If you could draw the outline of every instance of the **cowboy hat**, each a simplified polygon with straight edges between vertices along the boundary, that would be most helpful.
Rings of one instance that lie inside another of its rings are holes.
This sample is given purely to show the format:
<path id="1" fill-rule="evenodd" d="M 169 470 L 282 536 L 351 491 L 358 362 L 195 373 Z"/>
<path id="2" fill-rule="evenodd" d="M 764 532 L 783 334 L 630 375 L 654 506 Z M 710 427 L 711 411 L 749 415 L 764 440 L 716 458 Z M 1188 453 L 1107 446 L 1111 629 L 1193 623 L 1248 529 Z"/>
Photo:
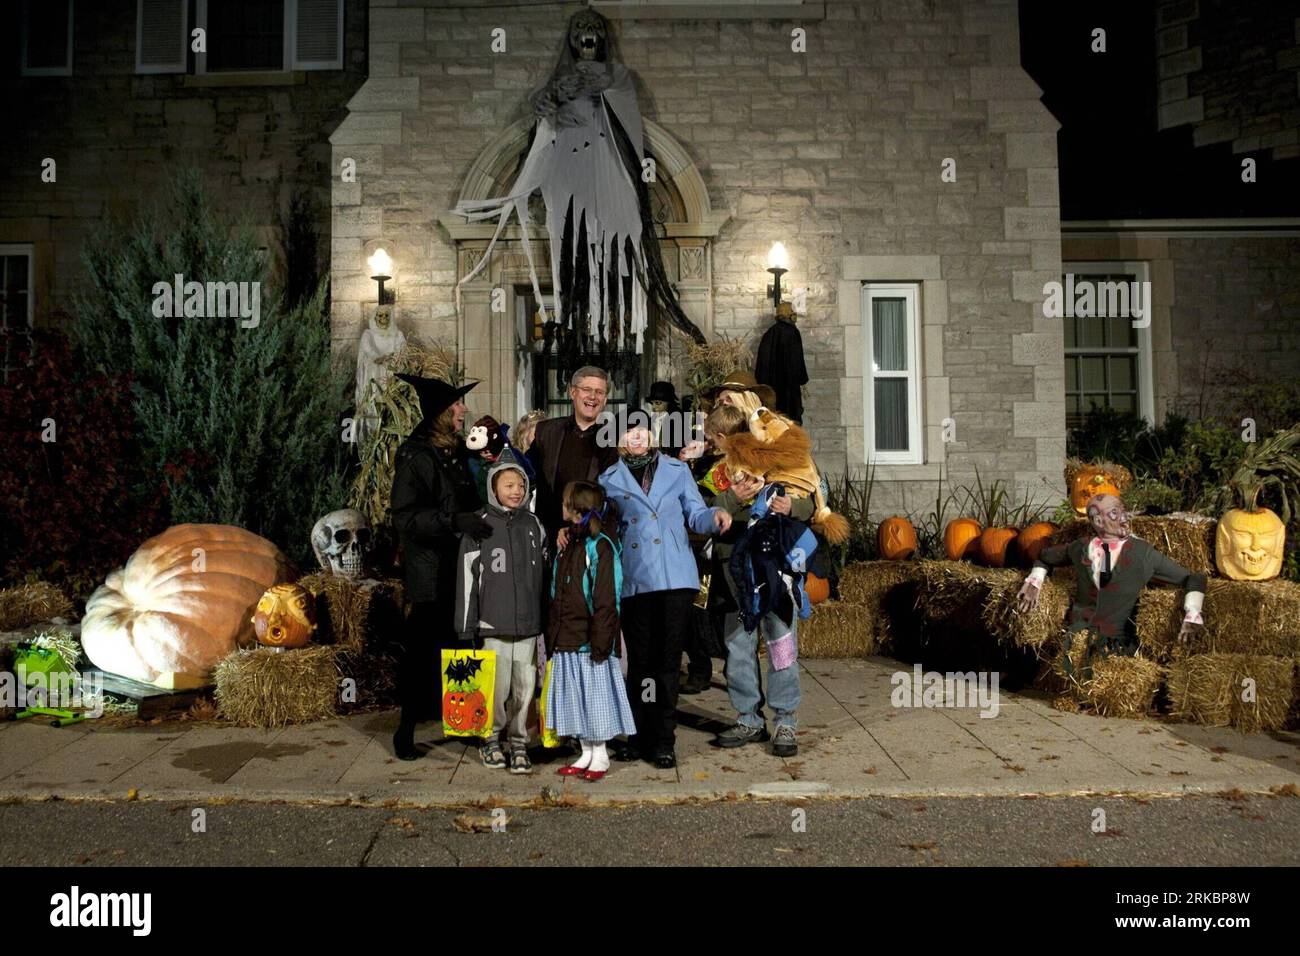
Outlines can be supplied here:
<path id="1" fill-rule="evenodd" d="M 416 391 L 419 401 L 423 421 L 433 422 L 439 415 L 476 386 L 479 382 L 474 382 L 458 387 L 439 379 L 422 377 L 404 373 L 397 373 L 396 377 L 412 386 Z"/>
<path id="2" fill-rule="evenodd" d="M 752 373 L 742 370 L 737 370 L 728 374 L 722 383 L 705 390 L 702 394 L 711 402 L 716 402 L 717 396 L 724 391 L 746 391 L 754 393 L 764 406 L 775 411 L 780 411 L 775 406 L 775 394 L 772 388 L 767 385 L 758 383 L 755 377 Z"/>

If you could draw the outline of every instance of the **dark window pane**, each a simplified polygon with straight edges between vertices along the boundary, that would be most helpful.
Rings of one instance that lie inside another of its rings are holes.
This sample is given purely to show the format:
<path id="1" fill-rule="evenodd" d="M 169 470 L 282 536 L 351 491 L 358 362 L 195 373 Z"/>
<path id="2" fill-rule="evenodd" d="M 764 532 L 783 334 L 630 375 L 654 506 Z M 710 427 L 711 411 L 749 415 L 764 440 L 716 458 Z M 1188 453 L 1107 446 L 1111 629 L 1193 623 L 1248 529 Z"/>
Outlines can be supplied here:
<path id="1" fill-rule="evenodd" d="M 1136 412 L 1136 396 L 1131 393 L 1112 394 L 1110 401 L 1110 406 L 1113 410 L 1126 413 L 1131 413 Z"/>
<path id="2" fill-rule="evenodd" d="M 908 433 L 907 380 L 899 378 L 877 379 L 874 384 L 875 445 L 877 451 L 905 451 L 909 450 Z"/>
<path id="3" fill-rule="evenodd" d="M 872 302 L 872 334 L 873 360 L 876 371 L 902 371 L 907 369 L 906 340 L 906 300 L 902 298 L 874 298 Z"/>
<path id="4" fill-rule="evenodd" d="M 68 52 L 69 6 L 66 0 L 31 0 L 27 6 L 27 59 L 26 64 L 28 68 L 54 68 L 67 67 Z"/>
<path id="5" fill-rule="evenodd" d="M 1122 356 L 1112 356 L 1110 360 L 1110 388 L 1114 391 L 1131 391 L 1136 388 L 1135 373 L 1136 357 Z"/>
<path id="6" fill-rule="evenodd" d="M 207 68 L 210 72 L 240 70 L 283 69 L 284 23 L 284 0 L 222 0 L 208 5 Z"/>

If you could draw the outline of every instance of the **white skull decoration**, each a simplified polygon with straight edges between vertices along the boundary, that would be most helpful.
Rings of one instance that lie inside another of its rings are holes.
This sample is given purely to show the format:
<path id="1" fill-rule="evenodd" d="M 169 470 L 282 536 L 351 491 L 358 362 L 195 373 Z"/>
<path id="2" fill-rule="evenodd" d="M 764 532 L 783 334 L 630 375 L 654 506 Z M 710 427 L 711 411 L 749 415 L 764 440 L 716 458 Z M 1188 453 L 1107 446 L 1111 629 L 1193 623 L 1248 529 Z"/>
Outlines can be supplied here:
<path id="1" fill-rule="evenodd" d="M 364 576 L 366 563 L 371 545 L 371 530 L 366 516 L 354 509 L 348 508 L 331 512 L 317 521 L 311 532 L 311 544 L 321 568 L 339 576 L 355 580 Z"/>

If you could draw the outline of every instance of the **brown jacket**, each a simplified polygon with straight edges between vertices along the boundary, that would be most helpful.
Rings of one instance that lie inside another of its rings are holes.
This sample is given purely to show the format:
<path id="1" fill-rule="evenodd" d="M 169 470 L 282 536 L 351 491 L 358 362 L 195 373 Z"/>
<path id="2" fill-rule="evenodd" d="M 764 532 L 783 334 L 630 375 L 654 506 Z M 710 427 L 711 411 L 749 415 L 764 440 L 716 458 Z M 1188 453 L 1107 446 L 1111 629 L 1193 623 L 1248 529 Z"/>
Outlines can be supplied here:
<path id="1" fill-rule="evenodd" d="M 554 573 L 554 596 L 551 603 L 546 633 L 546 649 L 548 657 L 558 652 L 590 652 L 593 663 L 599 663 L 607 659 L 616 649 L 620 626 L 615 585 L 615 566 L 619 559 L 608 540 L 598 539 L 595 587 L 592 594 L 594 612 L 589 612 L 583 590 L 583 580 L 587 566 L 587 554 L 584 540 L 576 536 L 556 559 Z"/>

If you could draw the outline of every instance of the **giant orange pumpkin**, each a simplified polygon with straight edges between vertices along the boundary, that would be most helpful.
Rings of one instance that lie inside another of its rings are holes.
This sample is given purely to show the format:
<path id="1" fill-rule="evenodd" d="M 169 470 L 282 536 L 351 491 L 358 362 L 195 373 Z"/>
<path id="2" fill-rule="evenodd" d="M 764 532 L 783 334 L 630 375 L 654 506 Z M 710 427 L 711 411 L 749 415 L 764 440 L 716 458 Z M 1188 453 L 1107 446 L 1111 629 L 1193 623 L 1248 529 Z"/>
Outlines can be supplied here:
<path id="1" fill-rule="evenodd" d="M 205 677 L 230 652 L 254 642 L 253 609 L 267 588 L 291 578 L 288 561 L 272 542 L 238 527 L 203 524 L 176 525 L 143 543 L 122 568 L 109 573 L 105 583 L 88 599 L 80 636 L 88 659 L 105 671 L 157 686 L 174 687 L 177 674 Z"/>
<path id="2" fill-rule="evenodd" d="M 1009 548 L 1016 539 L 1018 533 L 1017 529 L 1009 527 L 990 527 L 983 531 L 979 540 L 979 552 L 982 562 L 989 567 L 1004 567 L 1007 563 Z"/>
<path id="3" fill-rule="evenodd" d="M 1021 561 L 1027 565 L 1031 564 L 1038 559 L 1039 554 L 1051 536 L 1057 529 L 1055 525 L 1050 522 L 1037 522 L 1026 527 L 1020 532 L 1017 538 L 1017 548 Z"/>
<path id="4" fill-rule="evenodd" d="M 919 547 L 915 529 L 908 519 L 896 515 L 883 520 L 878 530 L 878 543 L 881 558 L 888 560 L 905 560 L 911 558 Z"/>
<path id="5" fill-rule="evenodd" d="M 804 588 L 811 604 L 820 604 L 829 598 L 830 589 L 828 579 L 822 578 L 808 571 L 805 579 Z"/>
<path id="6" fill-rule="evenodd" d="M 1285 527 L 1279 517 L 1271 509 L 1264 508 L 1254 511 L 1232 509 L 1224 513 L 1217 526 L 1215 551 L 1216 565 L 1223 576 L 1232 580 L 1245 581 L 1263 581 L 1277 577 L 1282 565 L 1285 540 Z"/>
<path id="7" fill-rule="evenodd" d="M 948 560 L 958 560 L 974 558 L 978 548 L 978 541 L 983 530 L 982 526 L 976 519 L 968 517 L 958 517 L 949 522 L 944 531 L 944 551 Z"/>

